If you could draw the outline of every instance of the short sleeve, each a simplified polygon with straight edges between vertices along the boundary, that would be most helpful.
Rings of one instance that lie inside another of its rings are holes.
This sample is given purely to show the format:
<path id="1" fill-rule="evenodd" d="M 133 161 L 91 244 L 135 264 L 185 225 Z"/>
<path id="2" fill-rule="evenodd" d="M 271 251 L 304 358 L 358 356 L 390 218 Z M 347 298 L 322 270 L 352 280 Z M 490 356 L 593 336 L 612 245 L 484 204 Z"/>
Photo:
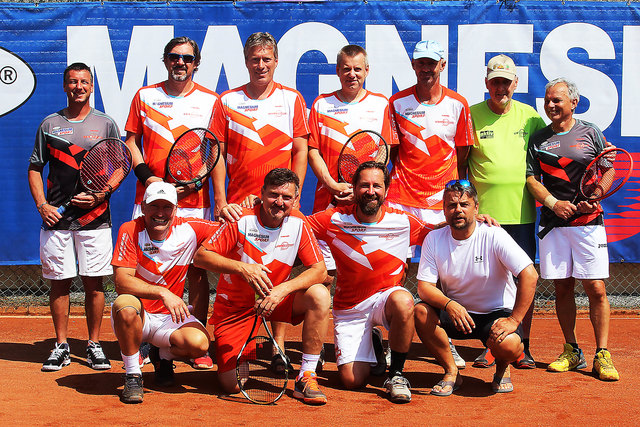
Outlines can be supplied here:
<path id="1" fill-rule="evenodd" d="M 431 234 L 425 238 L 422 247 L 421 255 L 416 278 L 421 281 L 432 283 L 437 283 L 438 277 L 437 265 L 435 255 L 435 237 L 434 239 L 435 234 Z"/>

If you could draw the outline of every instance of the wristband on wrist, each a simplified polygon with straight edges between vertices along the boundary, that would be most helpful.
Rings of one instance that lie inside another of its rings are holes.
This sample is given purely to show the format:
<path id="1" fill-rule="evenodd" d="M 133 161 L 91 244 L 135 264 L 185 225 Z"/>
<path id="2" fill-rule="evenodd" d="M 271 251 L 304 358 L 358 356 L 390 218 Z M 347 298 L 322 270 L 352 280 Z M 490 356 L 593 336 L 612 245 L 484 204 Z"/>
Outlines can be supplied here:
<path id="1" fill-rule="evenodd" d="M 558 202 L 558 199 L 553 196 L 554 195 L 549 194 L 544 200 L 543 205 L 548 208 L 552 210 L 553 210 L 554 205 Z"/>
<path id="2" fill-rule="evenodd" d="M 44 202 L 41 204 L 37 206 L 37 210 L 39 211 L 44 205 L 48 204 L 48 202 L 44 201 L 46 202 Z"/>
<path id="3" fill-rule="evenodd" d="M 449 299 L 449 300 L 444 306 L 443 310 L 446 311 L 448 304 L 452 302 L 452 299 Z"/>
<path id="4" fill-rule="evenodd" d="M 134 173 L 140 182 L 144 185 L 148 179 L 154 175 L 147 164 L 145 163 L 139 163 L 134 169 Z"/>

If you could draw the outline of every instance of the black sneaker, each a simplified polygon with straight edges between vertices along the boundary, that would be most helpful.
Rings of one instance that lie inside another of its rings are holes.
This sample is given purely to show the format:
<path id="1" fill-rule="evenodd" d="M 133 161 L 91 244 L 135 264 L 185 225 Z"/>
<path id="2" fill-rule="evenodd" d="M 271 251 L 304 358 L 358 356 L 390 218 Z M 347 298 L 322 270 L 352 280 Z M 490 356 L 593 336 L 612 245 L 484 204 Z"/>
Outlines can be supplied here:
<path id="1" fill-rule="evenodd" d="M 100 343 L 89 341 L 86 351 L 87 353 L 87 362 L 89 366 L 93 369 L 98 370 L 106 370 L 111 368 L 110 362 L 104 353 Z"/>
<path id="2" fill-rule="evenodd" d="M 44 363 L 41 369 L 43 371 L 57 371 L 61 369 L 61 368 L 70 364 L 70 349 L 68 343 L 56 343 L 48 358 Z"/>
<path id="3" fill-rule="evenodd" d="M 143 379 L 141 374 L 126 374 L 124 388 L 121 397 L 122 402 L 127 403 L 141 403 L 143 400 L 144 391 L 143 390 Z"/>
<path id="4" fill-rule="evenodd" d="M 172 360 L 161 359 L 159 353 L 159 348 L 155 346 L 151 345 L 149 355 L 151 362 L 154 366 L 155 372 L 154 383 L 161 387 L 169 387 L 175 385 L 174 374 L 174 368 Z"/>
<path id="5" fill-rule="evenodd" d="M 374 352 L 376 357 L 377 363 L 371 367 L 370 373 L 374 376 L 382 376 L 386 373 L 387 364 L 384 349 L 382 338 L 382 334 L 379 328 L 374 327 L 372 330 L 372 336 Z"/>

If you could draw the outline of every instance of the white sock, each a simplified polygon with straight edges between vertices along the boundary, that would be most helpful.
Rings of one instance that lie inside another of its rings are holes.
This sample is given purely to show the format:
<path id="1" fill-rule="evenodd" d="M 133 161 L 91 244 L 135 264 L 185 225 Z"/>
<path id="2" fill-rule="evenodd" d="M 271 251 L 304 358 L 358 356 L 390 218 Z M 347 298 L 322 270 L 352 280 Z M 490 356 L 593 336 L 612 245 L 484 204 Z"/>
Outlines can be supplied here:
<path id="1" fill-rule="evenodd" d="M 141 371 L 139 363 L 139 353 L 138 351 L 132 355 L 128 356 L 121 353 L 122 361 L 123 359 L 126 374 L 141 374 Z"/>
<path id="2" fill-rule="evenodd" d="M 318 361 L 320 357 L 320 354 L 312 355 L 304 353 L 303 352 L 301 365 L 299 373 L 296 379 L 300 379 L 303 375 L 303 373 L 309 371 L 315 374 Z"/>
<path id="3" fill-rule="evenodd" d="M 160 348 L 159 349 L 159 355 L 161 359 L 168 360 L 172 360 L 174 359 L 174 355 L 171 353 L 170 348 L 171 347 L 162 347 Z"/>

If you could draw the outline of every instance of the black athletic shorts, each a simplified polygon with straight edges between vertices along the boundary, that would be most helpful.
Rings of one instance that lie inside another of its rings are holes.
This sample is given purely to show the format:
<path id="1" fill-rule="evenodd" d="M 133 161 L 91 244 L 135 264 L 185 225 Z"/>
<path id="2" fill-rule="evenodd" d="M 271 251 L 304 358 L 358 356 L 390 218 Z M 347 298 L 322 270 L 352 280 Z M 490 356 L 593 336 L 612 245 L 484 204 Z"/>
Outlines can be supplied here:
<path id="1" fill-rule="evenodd" d="M 439 312 L 440 325 L 446 332 L 449 338 L 456 339 L 480 339 L 485 346 L 490 335 L 490 331 L 493 324 L 497 319 L 510 316 L 512 312 L 512 310 L 502 309 L 485 314 L 468 313 L 476 324 L 471 333 L 467 334 L 457 330 L 453 322 L 448 313 L 444 310 L 435 309 Z M 520 324 L 515 332 L 522 340 L 523 336 L 522 326 Z"/>

